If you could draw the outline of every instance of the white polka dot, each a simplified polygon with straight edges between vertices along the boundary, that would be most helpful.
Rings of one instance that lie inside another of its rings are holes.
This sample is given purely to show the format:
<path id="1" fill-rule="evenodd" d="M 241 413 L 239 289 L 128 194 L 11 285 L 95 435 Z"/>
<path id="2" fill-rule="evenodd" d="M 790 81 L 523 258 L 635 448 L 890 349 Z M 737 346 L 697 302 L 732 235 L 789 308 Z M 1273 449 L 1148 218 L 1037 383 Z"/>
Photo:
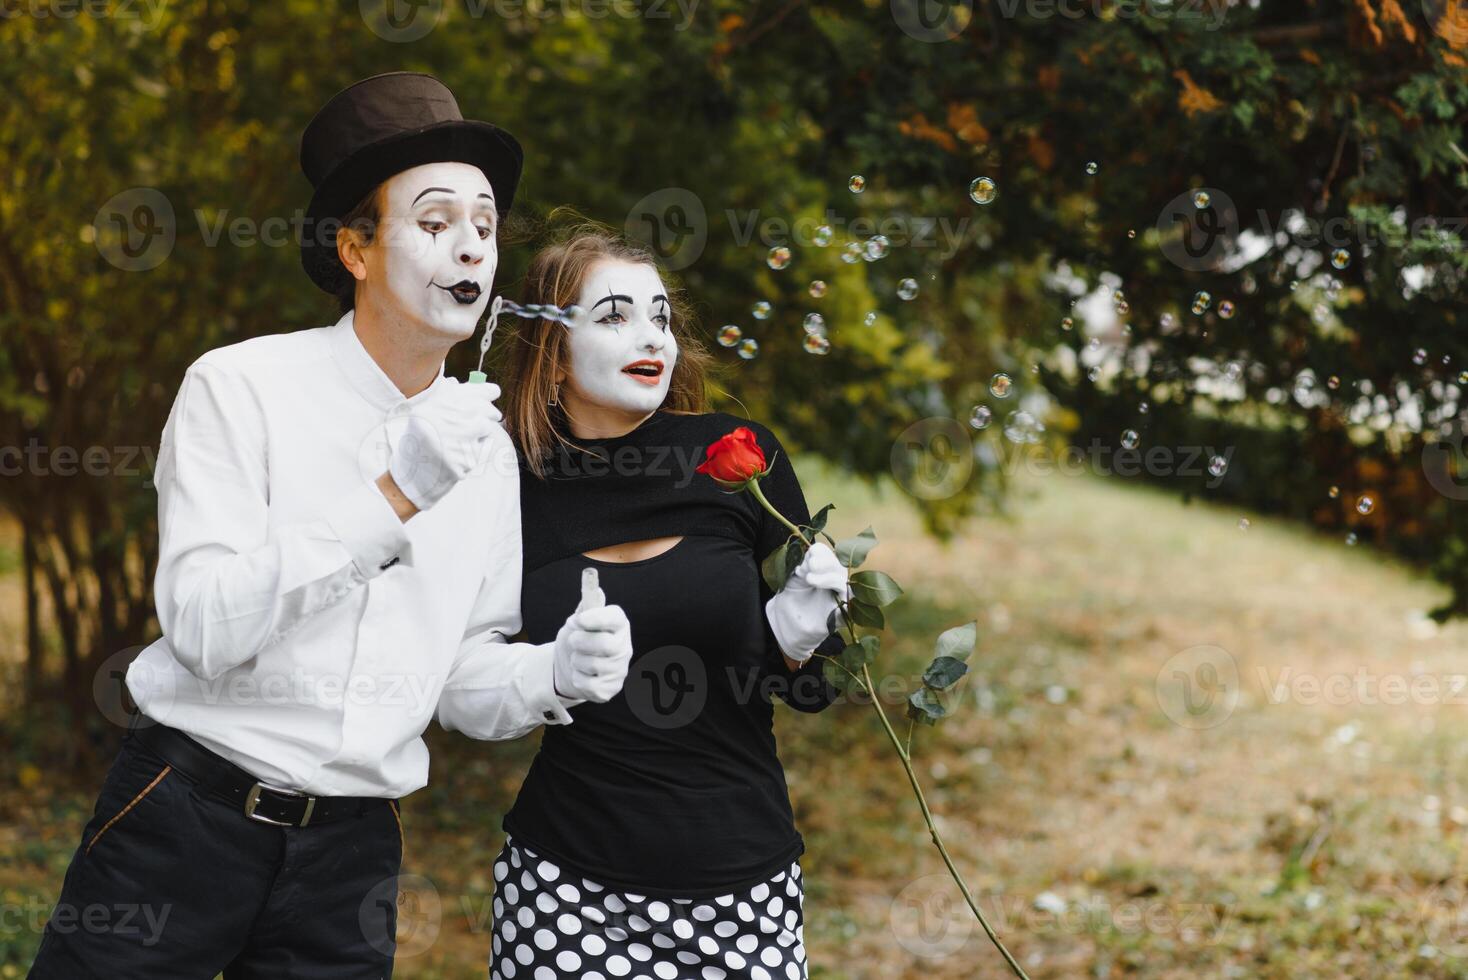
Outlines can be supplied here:
<path id="1" fill-rule="evenodd" d="M 771 919 L 765 916 L 760 916 L 758 922 L 760 932 L 766 934 L 772 934 L 780 931 L 780 927 L 778 923 Z"/>
<path id="2" fill-rule="evenodd" d="M 538 886 L 534 877 L 527 868 L 522 873 L 520 881 L 522 887 L 527 891 L 534 891 Z"/>
<path id="3" fill-rule="evenodd" d="M 716 955 L 719 950 L 719 945 L 710 937 L 705 935 L 699 937 L 698 944 L 700 949 L 706 954 L 710 956 Z"/>
<path id="4" fill-rule="evenodd" d="M 534 933 L 533 940 L 536 946 L 541 949 L 547 951 L 555 948 L 557 941 L 555 935 L 550 930 L 542 928 L 538 930 Z"/>
<path id="5" fill-rule="evenodd" d="M 517 917 L 518 921 L 521 926 L 527 928 L 531 927 L 534 923 L 535 919 L 533 911 L 527 907 L 522 907 L 518 910 Z"/>
<path id="6" fill-rule="evenodd" d="M 641 903 L 645 900 L 645 896 L 628 892 L 626 895 L 627 900 L 634 903 Z"/>
<path id="7" fill-rule="evenodd" d="M 696 964 L 700 958 L 697 954 L 686 950 L 681 950 L 676 954 L 676 958 L 681 962 L 689 965 Z"/>
<path id="8" fill-rule="evenodd" d="M 714 900 L 718 905 L 727 907 L 733 904 L 734 898 L 733 894 L 727 894 L 716 897 Z"/>
<path id="9" fill-rule="evenodd" d="M 801 980 L 800 971 L 797 965 L 793 963 L 787 963 L 785 972 L 789 980 Z"/>
<path id="10" fill-rule="evenodd" d="M 753 935 L 747 934 L 739 937 L 735 944 L 742 953 L 751 954 L 758 948 L 758 938 Z"/>
<path id="11" fill-rule="evenodd" d="M 613 912 L 618 913 L 625 911 L 627 907 L 620 899 L 617 895 L 609 893 L 604 900 L 606 907 Z"/>
<path id="12" fill-rule="evenodd" d="M 511 960 L 505 960 L 502 964 L 503 974 L 505 978 L 512 978 L 516 975 L 517 969 L 513 961 Z"/>
<path id="13" fill-rule="evenodd" d="M 535 980 L 557 980 L 555 971 L 547 967 L 543 966 L 537 968 L 534 974 Z"/>
<path id="14" fill-rule="evenodd" d="M 732 970 L 739 970 L 743 968 L 745 964 L 744 958 L 732 950 L 725 953 L 725 962 Z"/>
<path id="15" fill-rule="evenodd" d="M 752 900 L 757 902 L 765 900 L 769 893 L 769 889 L 768 885 L 764 883 L 759 883 L 749 893 Z"/>
<path id="16" fill-rule="evenodd" d="M 725 970 L 715 966 L 705 966 L 702 970 L 702 976 L 703 980 L 723 980 L 727 975 Z"/>
<path id="17" fill-rule="evenodd" d="M 591 933 L 589 933 L 583 937 L 581 945 L 584 952 L 589 955 L 598 956 L 605 952 L 607 947 L 605 942 L 601 937 Z"/>
<path id="18" fill-rule="evenodd" d="M 573 951 L 568 950 L 564 950 L 557 955 L 556 960 L 557 967 L 568 973 L 579 969 L 581 962 L 581 957 Z"/>
<path id="19" fill-rule="evenodd" d="M 647 910 L 651 919 L 658 922 L 666 921 L 670 915 L 670 909 L 666 904 L 660 901 L 655 901 L 650 903 Z"/>
<path id="20" fill-rule="evenodd" d="M 715 910 L 707 905 L 700 905 L 693 910 L 693 917 L 698 920 L 705 922 L 713 920 L 717 914 Z"/>
<path id="21" fill-rule="evenodd" d="M 770 980 L 770 973 L 757 965 L 751 968 L 751 976 L 752 980 Z"/>
<path id="22" fill-rule="evenodd" d="M 752 922 L 754 919 L 754 913 L 752 907 L 746 902 L 740 902 L 736 910 L 740 919 L 746 922 Z"/>
<path id="23" fill-rule="evenodd" d="M 614 942 L 624 942 L 628 937 L 628 933 L 619 927 L 612 926 L 606 929 L 606 935 L 608 939 Z"/>
<path id="24" fill-rule="evenodd" d="M 506 941 L 513 941 L 517 935 L 518 931 L 514 923 L 506 919 L 502 924 L 501 930 Z"/>
<path id="25" fill-rule="evenodd" d="M 774 917 L 778 917 L 784 909 L 784 900 L 778 896 L 771 898 L 767 906 L 767 910 L 770 915 Z"/>
<path id="26" fill-rule="evenodd" d="M 548 893 L 542 892 L 537 896 L 535 904 L 543 913 L 549 914 L 555 912 L 559 907 L 557 901 Z"/>
<path id="27" fill-rule="evenodd" d="M 628 924 L 635 930 L 641 932 L 647 931 L 650 927 L 650 923 L 637 914 L 631 914 L 628 918 Z"/>
<path id="28" fill-rule="evenodd" d="M 515 955 L 516 960 L 523 965 L 528 965 L 533 961 L 534 957 L 533 951 L 527 945 L 521 944 L 516 946 Z"/>
<path id="29" fill-rule="evenodd" d="M 581 897 L 579 890 L 569 883 L 563 883 L 557 887 L 556 894 L 565 901 L 570 902 L 579 902 Z"/>
<path id="30" fill-rule="evenodd" d="M 679 919 L 674 922 L 672 927 L 675 935 L 681 939 L 690 939 L 694 934 L 694 928 L 691 923 L 684 919 Z"/>
<path id="31" fill-rule="evenodd" d="M 508 873 L 508 866 L 503 861 L 496 861 L 493 866 L 494 879 L 498 882 L 504 881 Z"/>
<path id="32" fill-rule="evenodd" d="M 628 947 L 628 952 L 634 959 L 645 962 L 652 957 L 652 950 L 644 944 L 640 943 L 631 943 Z"/>
<path id="33" fill-rule="evenodd" d="M 519 869 L 522 865 L 521 859 L 517 849 L 511 851 L 510 857 L 513 867 Z"/>
<path id="34" fill-rule="evenodd" d="M 560 869 L 554 864 L 548 861 L 541 861 L 538 865 L 537 870 L 540 876 L 549 881 L 554 881 L 560 876 Z"/>
<path id="35" fill-rule="evenodd" d="M 784 921 L 787 928 L 792 930 L 795 928 L 797 917 L 796 910 L 792 909 L 786 912 Z"/>
<path id="36" fill-rule="evenodd" d="M 652 936 L 652 941 L 654 945 L 664 949 L 671 949 L 677 946 L 676 941 L 672 938 L 661 932 L 655 932 Z"/>
<path id="37" fill-rule="evenodd" d="M 772 946 L 767 946 L 761 951 L 760 958 L 763 963 L 768 966 L 777 966 L 781 962 L 782 957 L 778 949 Z"/>
<path id="38" fill-rule="evenodd" d="M 578 934 L 582 928 L 580 921 L 576 916 L 568 913 L 563 913 L 558 918 L 556 924 L 558 929 L 562 934 L 570 936 Z"/>
<path id="39" fill-rule="evenodd" d="M 614 955 L 608 959 L 606 966 L 609 973 L 615 976 L 625 976 L 631 971 L 631 963 L 625 958 L 619 955 Z"/>
<path id="40" fill-rule="evenodd" d="M 506 883 L 504 886 L 504 892 L 505 900 L 512 905 L 517 904 L 519 895 L 519 889 L 512 883 Z"/>
<path id="41" fill-rule="evenodd" d="M 582 908 L 581 912 L 584 917 L 598 924 L 603 924 L 606 920 L 606 915 L 598 908 L 591 906 L 587 906 Z"/>
<path id="42" fill-rule="evenodd" d="M 727 938 L 737 933 L 738 929 L 737 924 L 731 921 L 721 921 L 714 926 L 714 933 L 722 938 Z"/>
<path id="43" fill-rule="evenodd" d="M 599 893 L 604 890 L 603 886 L 589 880 L 582 878 L 582 884 L 583 888 L 588 891 L 594 893 Z"/>
<path id="44" fill-rule="evenodd" d="M 670 964 L 665 962 L 661 962 L 654 965 L 653 970 L 656 975 L 663 980 L 675 980 L 678 974 L 677 968 Z"/>

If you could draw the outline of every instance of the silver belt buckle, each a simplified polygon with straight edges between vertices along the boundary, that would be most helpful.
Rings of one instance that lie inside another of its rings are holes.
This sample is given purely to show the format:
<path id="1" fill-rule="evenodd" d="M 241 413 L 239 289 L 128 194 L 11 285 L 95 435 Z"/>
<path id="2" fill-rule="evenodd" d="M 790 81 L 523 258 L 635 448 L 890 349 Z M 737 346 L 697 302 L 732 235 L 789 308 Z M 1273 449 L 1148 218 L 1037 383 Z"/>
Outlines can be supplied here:
<path id="1" fill-rule="evenodd" d="M 268 824 L 287 827 L 294 826 L 305 828 L 308 824 L 314 809 L 316 798 L 299 791 L 271 786 L 256 782 L 249 790 L 243 812 L 249 819 Z M 276 793 L 297 797 L 305 797 L 308 801 L 300 824 L 293 824 L 287 821 L 280 821 L 257 814 L 256 810 L 261 792 L 264 788 Z"/>

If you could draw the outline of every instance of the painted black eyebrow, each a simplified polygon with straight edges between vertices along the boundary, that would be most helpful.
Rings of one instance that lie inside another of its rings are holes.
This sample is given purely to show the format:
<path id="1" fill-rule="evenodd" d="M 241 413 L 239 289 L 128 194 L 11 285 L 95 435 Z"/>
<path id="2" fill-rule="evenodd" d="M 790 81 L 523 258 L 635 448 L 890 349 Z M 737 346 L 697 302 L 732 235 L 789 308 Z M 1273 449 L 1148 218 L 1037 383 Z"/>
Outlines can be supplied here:
<path id="1" fill-rule="evenodd" d="M 424 190 L 413 200 L 412 205 L 415 205 L 423 197 L 430 193 L 439 192 L 453 195 L 454 191 L 450 188 L 438 187 L 429 187 Z"/>
<path id="2" fill-rule="evenodd" d="M 628 296 L 620 294 L 610 294 L 603 298 L 593 305 L 592 310 L 609 301 L 613 302 L 613 312 L 616 312 L 615 304 L 618 300 L 630 304 L 634 301 Z"/>
<path id="3" fill-rule="evenodd" d="M 666 305 L 668 304 L 668 300 L 666 296 L 662 294 L 658 294 L 652 298 L 650 305 L 655 305 L 660 302 Z"/>

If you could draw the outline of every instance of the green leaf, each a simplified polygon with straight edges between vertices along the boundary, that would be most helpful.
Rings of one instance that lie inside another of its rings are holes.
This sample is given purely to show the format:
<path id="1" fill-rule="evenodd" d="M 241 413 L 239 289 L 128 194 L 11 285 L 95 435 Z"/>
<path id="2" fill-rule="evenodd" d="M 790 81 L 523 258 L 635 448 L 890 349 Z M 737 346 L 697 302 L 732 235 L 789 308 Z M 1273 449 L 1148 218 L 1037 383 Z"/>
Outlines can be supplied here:
<path id="1" fill-rule="evenodd" d="M 844 693 L 854 690 L 861 690 L 862 686 L 859 682 L 859 678 L 854 678 L 833 658 L 826 660 L 823 666 L 823 672 L 827 680 L 839 691 Z"/>
<path id="2" fill-rule="evenodd" d="M 790 542 L 787 541 L 769 554 L 761 564 L 761 573 L 764 580 L 773 593 L 779 593 L 783 588 L 788 577 L 788 570 L 786 566 L 787 552 L 790 548 Z"/>
<path id="3" fill-rule="evenodd" d="M 935 690 L 946 690 L 951 687 L 968 672 L 968 665 L 961 660 L 950 656 L 939 656 L 933 660 L 926 670 L 923 676 L 924 685 Z"/>
<path id="4" fill-rule="evenodd" d="M 951 657 L 964 661 L 972 652 L 976 642 L 976 622 L 971 622 L 945 631 L 937 638 L 935 649 L 935 657 Z"/>
<path id="5" fill-rule="evenodd" d="M 902 595 L 903 591 L 893 579 L 884 572 L 869 570 L 855 573 L 850 576 L 850 583 L 853 597 L 858 601 L 879 607 L 888 605 Z"/>
<path id="6" fill-rule="evenodd" d="M 818 511 L 811 519 L 808 526 L 815 531 L 820 531 L 825 529 L 828 515 L 830 511 L 834 509 L 834 504 L 827 504 Z"/>
<path id="7" fill-rule="evenodd" d="M 784 569 L 784 579 L 786 582 L 804 557 L 806 548 L 787 541 L 787 548 Z"/>
<path id="8" fill-rule="evenodd" d="M 868 527 L 858 535 L 838 542 L 835 550 L 838 558 L 846 568 L 856 568 L 860 566 L 877 542 L 873 529 Z"/>
<path id="9" fill-rule="evenodd" d="M 885 618 L 880 608 L 854 599 L 849 601 L 847 607 L 851 619 L 855 625 L 877 629 L 885 628 Z"/>
<path id="10" fill-rule="evenodd" d="M 934 691 L 927 687 L 922 687 L 912 693 L 908 699 L 907 716 L 929 726 L 936 725 L 937 721 L 941 719 L 947 715 L 947 709 L 939 699 Z"/>
<path id="11" fill-rule="evenodd" d="M 854 644 L 848 644 L 837 658 L 848 669 L 853 673 L 860 675 L 862 668 L 874 662 L 880 649 L 880 639 L 875 636 L 863 636 Z"/>

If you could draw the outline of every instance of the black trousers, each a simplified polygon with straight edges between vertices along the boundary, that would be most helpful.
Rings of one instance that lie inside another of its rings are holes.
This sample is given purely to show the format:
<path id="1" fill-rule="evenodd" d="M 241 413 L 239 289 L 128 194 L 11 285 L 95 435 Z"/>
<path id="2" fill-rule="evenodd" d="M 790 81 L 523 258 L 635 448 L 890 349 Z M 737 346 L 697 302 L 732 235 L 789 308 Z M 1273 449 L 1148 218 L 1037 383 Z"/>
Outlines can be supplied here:
<path id="1" fill-rule="evenodd" d="M 335 980 L 387 980 L 392 974 L 397 916 L 397 883 L 402 851 L 401 825 L 395 807 L 387 799 L 358 815 L 304 828 L 274 826 L 250 820 L 237 808 L 209 794 L 130 735 L 113 763 L 64 880 L 61 896 L 46 927 L 29 978 L 40 980 L 212 980 L 222 972 L 226 980 L 283 980 L 287 978 L 331 978 Z"/>

